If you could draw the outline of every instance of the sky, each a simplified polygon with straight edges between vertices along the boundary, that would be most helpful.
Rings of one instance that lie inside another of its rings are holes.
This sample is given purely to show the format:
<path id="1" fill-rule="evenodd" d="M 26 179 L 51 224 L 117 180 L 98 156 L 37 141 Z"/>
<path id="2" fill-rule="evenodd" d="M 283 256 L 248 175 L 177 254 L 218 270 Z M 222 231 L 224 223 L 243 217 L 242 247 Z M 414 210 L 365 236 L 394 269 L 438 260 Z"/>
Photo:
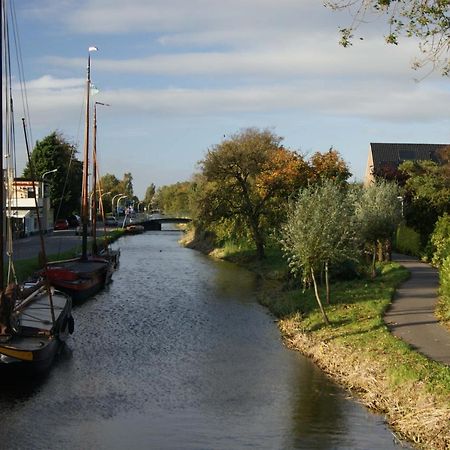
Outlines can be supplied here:
<path id="1" fill-rule="evenodd" d="M 31 136 L 34 142 L 56 130 L 82 151 L 84 135 L 84 96 L 88 48 L 95 45 L 100 51 L 91 54 L 91 74 L 93 83 L 99 91 L 92 100 L 111 105 L 98 108 L 98 149 L 100 174 L 111 173 L 121 179 L 125 172 L 132 172 L 135 195 L 142 198 L 151 182 L 158 187 L 190 179 L 209 149 L 249 126 L 269 130 L 282 138 L 285 146 L 306 156 L 335 147 L 348 164 L 355 180 L 363 180 L 370 142 L 405 142 L 450 143 L 450 80 L 427 70 L 418 72 L 410 69 L 414 58 L 420 56 L 417 41 L 403 38 L 398 46 L 385 44 L 383 36 L 387 33 L 385 16 L 370 17 L 355 33 L 354 45 L 349 48 L 339 46 L 339 28 L 352 24 L 350 11 L 336 12 L 324 7 L 321 0 L 42 0 L 14 0 L 30 115 Z"/>

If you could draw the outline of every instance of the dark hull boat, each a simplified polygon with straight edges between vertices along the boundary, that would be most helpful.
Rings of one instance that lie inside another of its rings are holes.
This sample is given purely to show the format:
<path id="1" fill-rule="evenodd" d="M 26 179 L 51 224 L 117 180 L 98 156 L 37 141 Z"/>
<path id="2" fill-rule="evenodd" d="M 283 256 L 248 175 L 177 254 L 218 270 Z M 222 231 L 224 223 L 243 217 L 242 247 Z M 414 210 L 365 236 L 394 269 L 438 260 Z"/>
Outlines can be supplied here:
<path id="1" fill-rule="evenodd" d="M 87 259 L 74 259 L 49 263 L 46 271 L 46 275 L 51 285 L 70 296 L 74 302 L 81 302 L 100 291 L 110 281 L 112 273 L 110 262 L 103 258 L 89 258 Z"/>
<path id="2" fill-rule="evenodd" d="M 62 349 L 67 338 L 74 330 L 74 322 L 71 312 L 72 305 L 71 300 L 66 294 L 52 290 L 49 295 L 46 286 L 41 286 L 21 301 L 15 300 L 12 312 L 7 310 L 8 287 L 2 295 L 2 302 L 0 306 L 0 316 L 2 320 L 2 334 L 0 334 L 0 371 L 14 371 L 18 370 L 22 373 L 33 373 L 45 371 L 49 368 L 55 357 Z"/>
<path id="3" fill-rule="evenodd" d="M 14 186 L 14 175 L 15 169 L 12 164 L 15 159 L 14 119 L 10 105 L 12 106 L 11 89 L 1 89 L 6 94 L 1 97 L 2 107 L 3 130 L 0 137 L 0 208 L 2 212 L 0 223 L 0 368 L 2 372 L 12 370 L 17 374 L 46 370 L 63 346 L 65 340 L 75 327 L 71 313 L 72 303 L 70 297 L 51 288 L 48 282 L 41 278 L 32 283 L 18 284 L 13 255 L 13 232 L 11 206 L 17 197 L 17 192 Z M 7 2 L 0 0 L 1 53 L 2 57 L 1 69 L 3 82 L 10 87 L 12 78 L 10 60 L 9 29 L 6 22 L 10 16 L 7 10 Z M 40 233 L 42 233 L 34 172 L 32 167 L 33 195 L 35 212 Z M 46 263 L 45 249 L 42 234 L 40 234 L 42 255 Z M 25 142 L 30 163 L 30 157 L 27 136 L 25 131 Z M 26 132 L 25 119 L 22 120 Z M 11 25 L 15 28 L 15 20 Z"/>

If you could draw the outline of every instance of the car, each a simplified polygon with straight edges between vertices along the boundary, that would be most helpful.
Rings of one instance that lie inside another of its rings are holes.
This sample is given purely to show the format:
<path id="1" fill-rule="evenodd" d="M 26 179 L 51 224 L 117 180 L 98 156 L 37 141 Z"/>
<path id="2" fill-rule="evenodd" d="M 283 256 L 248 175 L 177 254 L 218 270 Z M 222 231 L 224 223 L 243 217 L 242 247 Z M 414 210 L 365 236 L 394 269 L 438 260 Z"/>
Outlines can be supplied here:
<path id="1" fill-rule="evenodd" d="M 67 220 L 65 219 L 59 219 L 55 221 L 54 226 L 54 230 L 65 230 L 69 229 L 69 224 Z"/>
<path id="2" fill-rule="evenodd" d="M 79 216 L 74 214 L 67 218 L 68 224 L 69 222 L 69 227 L 76 227 L 80 225 L 81 220 Z"/>
<path id="3" fill-rule="evenodd" d="M 107 216 L 104 222 L 105 226 L 117 227 L 118 226 L 118 222 L 116 218 L 113 216 Z"/>

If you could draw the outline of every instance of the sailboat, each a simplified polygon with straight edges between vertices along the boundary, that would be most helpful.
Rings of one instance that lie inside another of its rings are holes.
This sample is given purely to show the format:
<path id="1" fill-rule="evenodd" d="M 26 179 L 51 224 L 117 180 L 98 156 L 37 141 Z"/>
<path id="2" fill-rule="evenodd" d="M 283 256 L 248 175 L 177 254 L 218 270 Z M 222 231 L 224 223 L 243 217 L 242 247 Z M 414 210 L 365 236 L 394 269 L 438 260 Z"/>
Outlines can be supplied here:
<path id="1" fill-rule="evenodd" d="M 104 240 L 101 249 L 97 244 L 97 212 L 99 208 L 104 224 L 105 220 L 102 199 L 102 195 L 100 183 L 97 181 L 98 177 L 97 144 L 97 106 L 111 106 L 108 104 L 96 101 L 94 105 L 93 132 L 93 179 L 92 183 L 93 187 L 92 196 L 92 254 L 106 259 L 109 263 L 109 269 L 107 279 L 109 281 L 113 272 L 119 267 L 120 254 L 120 250 L 115 250 L 111 249 L 108 240 L 108 234 L 105 226 L 104 231 Z"/>
<path id="2" fill-rule="evenodd" d="M 14 174 L 11 163 L 14 150 L 14 119 L 12 115 L 12 99 L 10 87 L 11 75 L 9 61 L 10 57 L 8 20 L 8 13 L 4 0 L 0 0 L 1 28 L 1 48 L 2 60 L 1 65 L 2 79 L 7 84 L 5 89 L 1 88 L 2 131 L 0 141 L 0 175 L 2 179 L 0 187 L 0 203 L 2 210 L 2 220 L 0 220 L 0 371 L 14 369 L 33 372 L 48 369 L 70 333 L 73 332 L 74 322 L 71 314 L 72 304 L 68 296 L 54 290 L 44 278 L 29 283 L 19 284 L 15 272 L 13 253 L 11 201 L 15 191 L 13 180 Z M 41 230 L 38 199 L 34 191 L 37 220 Z M 41 233 L 41 250 L 45 265 L 46 257 Z M 25 135 L 28 155 L 28 143 Z"/>
<path id="3" fill-rule="evenodd" d="M 89 47 L 88 56 L 86 87 L 86 115 L 84 154 L 82 188 L 81 220 L 82 232 L 82 253 L 80 257 L 68 260 L 52 262 L 48 264 L 45 275 L 47 276 L 53 286 L 71 296 L 72 300 L 76 302 L 83 301 L 101 290 L 109 280 L 111 276 L 111 263 L 107 259 L 94 254 L 88 255 L 88 233 L 89 211 L 88 193 L 89 187 L 88 177 L 89 165 L 90 95 L 91 87 L 91 52 L 97 51 L 97 47 Z"/>

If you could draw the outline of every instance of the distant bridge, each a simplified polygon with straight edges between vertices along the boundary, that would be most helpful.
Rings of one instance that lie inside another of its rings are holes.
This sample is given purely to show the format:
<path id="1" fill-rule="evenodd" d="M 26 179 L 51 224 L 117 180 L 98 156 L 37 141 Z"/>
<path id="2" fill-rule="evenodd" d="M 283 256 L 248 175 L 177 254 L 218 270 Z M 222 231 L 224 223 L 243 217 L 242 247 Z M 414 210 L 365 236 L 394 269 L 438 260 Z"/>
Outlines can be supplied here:
<path id="1" fill-rule="evenodd" d="M 138 222 L 144 226 L 145 231 L 154 230 L 162 230 L 162 224 L 167 223 L 175 223 L 177 224 L 188 223 L 192 221 L 192 219 L 184 217 L 173 217 L 161 216 L 152 217 L 144 218 Z"/>

